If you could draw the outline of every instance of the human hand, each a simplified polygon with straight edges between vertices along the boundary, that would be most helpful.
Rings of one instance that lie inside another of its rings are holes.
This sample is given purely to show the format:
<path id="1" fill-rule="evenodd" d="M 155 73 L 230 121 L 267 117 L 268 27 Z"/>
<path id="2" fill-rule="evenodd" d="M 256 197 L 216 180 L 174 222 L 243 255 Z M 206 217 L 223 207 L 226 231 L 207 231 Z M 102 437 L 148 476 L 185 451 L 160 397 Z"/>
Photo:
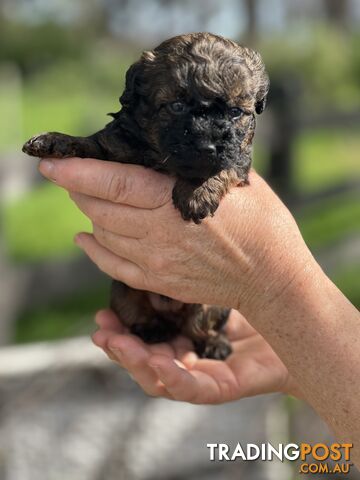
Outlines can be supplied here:
<path id="1" fill-rule="evenodd" d="M 113 359 L 122 363 L 148 393 L 200 403 L 216 403 L 259 393 L 274 391 L 299 392 L 340 437 L 354 444 L 353 462 L 360 464 L 360 423 L 360 405 L 358 392 L 360 323 L 358 311 L 329 280 L 310 254 L 290 213 L 263 180 L 252 171 L 250 175 L 250 186 L 232 189 L 223 199 L 214 217 L 205 219 L 200 226 L 183 220 L 172 204 L 171 193 L 174 182 L 172 178 L 141 167 L 87 159 L 69 158 L 39 165 L 41 172 L 68 190 L 80 208 L 93 222 L 94 234 L 81 234 L 77 242 L 101 269 L 131 286 L 163 294 L 182 301 L 223 305 L 240 310 L 249 322 L 263 337 L 253 331 L 246 337 L 246 327 L 240 329 L 241 334 L 232 337 L 234 352 L 225 362 L 195 358 L 190 345 L 179 338 L 171 344 L 147 345 L 123 331 L 110 312 L 97 316 L 101 329 L 94 336 L 94 341 L 107 350 Z"/>
<path id="2" fill-rule="evenodd" d="M 238 312 L 232 311 L 226 326 L 226 331 L 232 345 L 233 353 L 224 361 L 201 359 L 194 353 L 191 341 L 184 337 L 178 337 L 170 343 L 146 344 L 139 338 L 128 333 L 111 310 L 104 310 L 97 313 L 96 319 L 99 329 L 93 336 L 93 341 L 114 361 L 129 372 L 133 378 L 147 394 L 171 399 L 199 404 L 218 404 L 250 396 L 273 392 L 282 392 L 300 396 L 299 390 L 281 361 L 261 335 L 249 325 L 245 318 Z"/>
<path id="3" fill-rule="evenodd" d="M 77 236 L 77 243 L 98 266 L 112 277 L 122 281 L 134 288 L 148 290 L 190 303 L 202 303 L 223 305 L 239 309 L 250 319 L 254 312 L 264 310 L 265 306 L 281 296 L 296 276 L 312 258 L 304 243 L 292 216 L 266 183 L 253 171 L 250 175 L 250 186 L 232 189 L 223 199 L 214 217 L 205 219 L 200 226 L 183 220 L 173 205 L 171 197 L 174 179 L 143 167 L 89 159 L 69 158 L 40 163 L 40 171 L 70 192 L 71 197 L 79 207 L 93 222 L 93 234 L 81 234 Z"/>

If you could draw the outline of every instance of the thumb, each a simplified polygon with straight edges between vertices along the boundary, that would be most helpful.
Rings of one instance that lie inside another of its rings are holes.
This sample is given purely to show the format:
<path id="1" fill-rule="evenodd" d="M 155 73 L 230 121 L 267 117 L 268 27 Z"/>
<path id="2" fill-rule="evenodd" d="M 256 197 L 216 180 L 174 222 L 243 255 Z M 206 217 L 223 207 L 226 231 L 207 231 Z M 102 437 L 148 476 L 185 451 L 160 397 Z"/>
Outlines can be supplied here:
<path id="1" fill-rule="evenodd" d="M 153 209 L 161 206 L 170 201 L 174 180 L 170 177 L 141 166 L 86 158 L 67 158 L 65 159 L 44 159 L 40 161 L 39 170 L 43 175 L 69 191 L 81 193 L 113 202 L 130 205 L 135 207 Z"/>

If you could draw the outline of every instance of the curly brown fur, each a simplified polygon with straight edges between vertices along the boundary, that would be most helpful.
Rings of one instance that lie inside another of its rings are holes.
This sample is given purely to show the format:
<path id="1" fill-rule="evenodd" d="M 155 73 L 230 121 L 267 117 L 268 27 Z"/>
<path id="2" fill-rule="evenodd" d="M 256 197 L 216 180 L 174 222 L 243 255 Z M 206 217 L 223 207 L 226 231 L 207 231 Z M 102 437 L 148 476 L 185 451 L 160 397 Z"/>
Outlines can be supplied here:
<path id="1" fill-rule="evenodd" d="M 251 163 L 251 148 L 255 127 L 255 114 L 264 111 L 269 85 L 269 80 L 260 56 L 257 52 L 211 33 L 195 33 L 175 37 L 165 41 L 153 50 L 144 52 L 139 60 L 130 67 L 127 73 L 125 90 L 120 99 L 122 108 L 104 129 L 88 137 L 74 137 L 59 133 L 46 133 L 32 138 L 23 146 L 23 151 L 33 156 L 62 158 L 71 156 L 88 157 L 143 165 L 176 176 L 177 180 L 173 192 L 173 201 L 184 219 L 199 223 L 206 217 L 215 213 L 221 199 L 232 186 L 246 184 Z M 146 292 L 135 291 L 115 281 L 112 296 L 112 307 L 133 332 L 150 342 L 168 340 L 181 331 L 193 339 L 198 353 L 213 358 L 225 358 L 230 352 L 228 343 L 219 333 L 221 321 L 210 327 L 212 315 L 223 318 L 223 312 L 215 307 L 210 308 L 197 305 L 186 305 Z"/>

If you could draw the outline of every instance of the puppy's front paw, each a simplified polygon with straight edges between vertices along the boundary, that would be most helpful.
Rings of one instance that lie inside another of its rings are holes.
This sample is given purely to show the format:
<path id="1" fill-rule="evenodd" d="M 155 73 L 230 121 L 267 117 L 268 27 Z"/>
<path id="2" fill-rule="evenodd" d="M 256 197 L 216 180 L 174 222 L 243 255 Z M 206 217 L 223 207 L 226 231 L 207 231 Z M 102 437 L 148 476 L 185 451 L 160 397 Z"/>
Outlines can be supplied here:
<path id="1" fill-rule="evenodd" d="M 174 205 L 180 212 L 184 220 L 191 220 L 198 225 L 204 219 L 209 216 L 213 216 L 219 205 L 219 199 L 217 195 L 211 194 L 205 186 L 201 185 L 197 187 L 178 181 L 175 186 L 173 192 L 173 201 Z"/>
<path id="2" fill-rule="evenodd" d="M 70 156 L 74 154 L 71 143 L 71 137 L 63 134 L 57 133 L 44 133 L 33 137 L 25 143 L 22 149 L 23 152 L 29 155 L 39 157 L 45 157 L 62 158 L 66 156 Z"/>
<path id="3" fill-rule="evenodd" d="M 218 202 L 215 203 L 209 202 L 203 199 L 198 200 L 192 199 L 187 204 L 183 204 L 178 206 L 176 205 L 179 209 L 184 220 L 192 220 L 196 224 L 200 224 L 202 220 L 209 216 L 213 216 L 215 212 L 218 207 Z"/>

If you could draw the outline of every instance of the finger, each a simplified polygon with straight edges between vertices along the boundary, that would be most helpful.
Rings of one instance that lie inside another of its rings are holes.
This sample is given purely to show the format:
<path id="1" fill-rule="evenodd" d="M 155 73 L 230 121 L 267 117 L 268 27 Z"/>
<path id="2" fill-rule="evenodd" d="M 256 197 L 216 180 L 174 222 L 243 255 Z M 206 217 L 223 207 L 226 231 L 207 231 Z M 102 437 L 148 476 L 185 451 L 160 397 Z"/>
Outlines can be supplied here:
<path id="1" fill-rule="evenodd" d="M 171 201 L 171 194 L 174 182 L 170 177 L 138 165 L 124 164 L 93 159 L 68 158 L 66 159 L 44 159 L 39 164 L 39 170 L 45 176 L 55 181 L 59 185 L 71 191 L 78 192 L 113 202 L 126 204 L 135 207 L 150 209 L 157 208 Z"/>
<path id="2" fill-rule="evenodd" d="M 200 371 L 193 370 L 187 371 L 184 366 L 180 366 L 176 361 L 167 357 L 158 355 L 150 358 L 149 364 L 154 370 L 163 384 L 170 396 L 176 400 L 194 403 L 217 403 L 220 399 L 220 392 L 219 387 L 211 376 Z"/>
<path id="3" fill-rule="evenodd" d="M 105 330 L 98 330 L 92 334 L 92 340 L 95 345 L 102 349 L 109 359 L 119 364 L 119 362 L 115 355 L 110 351 L 107 347 L 108 338 L 111 333 L 111 330 L 107 330 L 103 329 Z"/>
<path id="4" fill-rule="evenodd" d="M 95 318 L 95 322 L 101 329 L 108 330 L 116 331 L 118 333 L 124 333 L 126 330 L 119 320 L 115 313 L 112 310 L 109 309 L 105 310 L 101 310 L 96 313 Z"/>
<path id="5" fill-rule="evenodd" d="M 184 364 L 187 369 L 191 369 L 192 367 L 198 359 L 198 355 L 193 351 L 194 347 L 193 342 L 189 339 L 183 336 L 178 336 L 170 343 L 174 351 L 175 357 L 180 360 L 182 364 Z"/>
<path id="6" fill-rule="evenodd" d="M 107 230 L 120 235 L 135 238 L 142 238 L 146 237 L 148 233 L 149 225 L 153 225 L 151 211 L 125 205 L 121 205 L 94 197 L 74 192 L 70 192 L 70 197 L 76 204 L 81 211 L 93 222 Z"/>
<path id="7" fill-rule="evenodd" d="M 223 402 L 231 401 L 241 397 L 242 393 L 238 380 L 234 373 L 227 363 L 231 357 L 231 355 L 227 361 L 219 361 L 211 359 L 199 359 L 193 363 L 192 370 L 201 374 L 205 375 L 211 378 L 216 386 L 216 390 L 214 389 L 213 395 L 217 396 L 217 398 Z"/>
<path id="8" fill-rule="evenodd" d="M 142 289 L 146 288 L 145 283 L 145 273 L 135 264 L 117 256 L 99 244 L 93 236 L 93 235 L 86 233 L 82 233 L 75 236 L 75 242 L 89 257 L 98 267 L 101 270 L 113 278 L 121 281 L 134 288 Z"/>
<path id="9" fill-rule="evenodd" d="M 235 310 L 231 310 L 229 318 L 226 323 L 225 327 L 225 331 L 230 341 L 237 340 L 241 338 L 245 338 L 257 334 L 257 332 L 247 321 L 243 315 L 239 312 Z"/>
<path id="10" fill-rule="evenodd" d="M 260 335 L 255 335 L 247 338 L 238 342 L 233 343 L 235 353 L 228 358 L 226 363 L 236 378 L 238 383 L 238 398 L 274 392 L 281 391 L 284 384 L 288 376 L 287 370 L 280 360 L 271 348 Z"/>
<path id="11" fill-rule="evenodd" d="M 152 368 L 148 364 L 148 360 L 150 356 L 149 347 L 146 345 L 138 338 L 132 335 L 108 335 L 107 347 L 118 360 L 121 365 L 130 373 L 132 377 L 148 395 L 155 396 L 165 396 L 169 399 L 169 396 L 162 383 Z"/>
<path id="12" fill-rule="evenodd" d="M 139 266 L 145 264 L 146 259 L 148 256 L 144 250 L 144 248 L 139 239 L 120 236 L 108 231 L 101 227 L 93 223 L 93 235 L 98 243 L 117 256 L 135 263 Z"/>
<path id="13" fill-rule="evenodd" d="M 127 361 L 127 357 L 129 354 L 125 351 L 130 346 L 123 346 L 122 337 L 109 330 L 99 330 L 92 335 L 92 339 L 95 345 L 101 348 L 109 358 L 111 360 L 116 362 L 121 367 L 127 370 L 133 380 L 140 384 L 145 391 L 150 395 L 157 395 L 161 393 L 161 385 L 158 379 L 152 370 L 148 366 L 148 372 L 146 372 L 146 358 L 149 356 L 145 349 L 141 349 L 140 345 L 136 346 L 132 345 L 132 357 L 131 361 Z"/>

